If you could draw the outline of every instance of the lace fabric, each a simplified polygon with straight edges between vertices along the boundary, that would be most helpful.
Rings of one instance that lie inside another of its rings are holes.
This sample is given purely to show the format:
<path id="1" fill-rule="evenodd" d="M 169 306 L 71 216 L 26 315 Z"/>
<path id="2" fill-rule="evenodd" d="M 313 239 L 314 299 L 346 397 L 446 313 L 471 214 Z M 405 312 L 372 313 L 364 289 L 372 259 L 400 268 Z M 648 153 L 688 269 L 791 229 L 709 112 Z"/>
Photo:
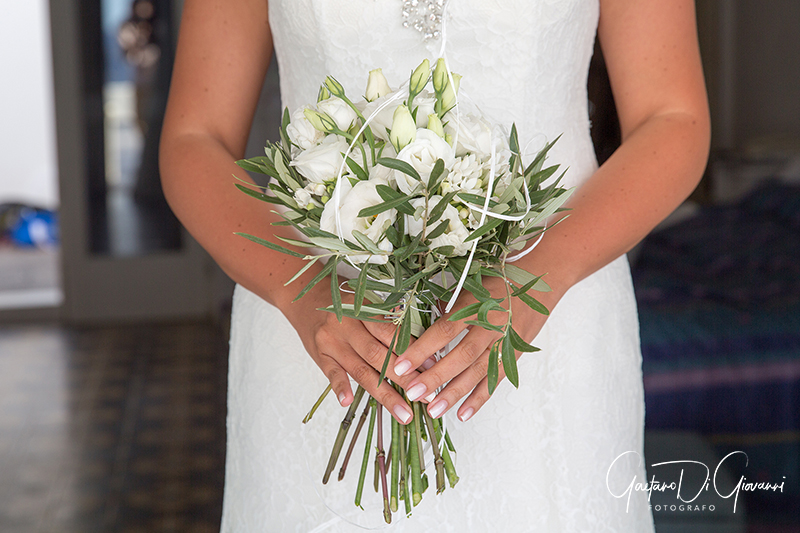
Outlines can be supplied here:
<path id="1" fill-rule="evenodd" d="M 627 261 L 622 257 L 570 289 L 533 343 L 543 350 L 520 359 L 520 389 L 503 382 L 491 400 L 466 424 L 455 419 L 456 407 L 445 418 L 458 451 L 459 484 L 438 497 L 430 489 L 410 519 L 399 519 L 388 531 L 485 532 L 650 532 L 654 529 L 645 493 L 632 493 L 630 501 L 610 495 L 606 477 L 616 457 L 631 450 L 642 456 L 644 411 L 637 314 Z M 282 313 L 253 294 L 238 286 L 234 298 L 229 376 L 228 435 L 223 532 L 353 531 L 382 526 L 380 512 L 355 510 L 351 488 L 321 485 L 322 468 L 343 413 L 331 396 L 307 428 L 300 421 L 327 383 Z M 587 116 L 586 79 L 598 17 L 598 0 L 449 0 L 447 56 L 453 70 L 463 75 L 462 90 L 493 121 L 507 125 L 516 122 L 523 147 L 532 139 L 561 137 L 550 158 L 569 167 L 566 184 L 578 185 L 596 169 Z M 399 85 L 423 58 L 435 59 L 441 43 L 436 38 L 425 41 L 416 29 L 403 27 L 401 0 L 271 0 L 270 19 L 280 72 L 283 103 L 291 109 L 315 100 L 319 85 L 328 74 L 338 78 L 350 95 L 362 95 L 368 70 L 381 67 L 392 85 Z M 645 482 L 644 463 L 631 453 L 613 467 L 608 483 L 619 495 L 634 480 Z M 376 497 L 367 486 L 364 500 Z"/>

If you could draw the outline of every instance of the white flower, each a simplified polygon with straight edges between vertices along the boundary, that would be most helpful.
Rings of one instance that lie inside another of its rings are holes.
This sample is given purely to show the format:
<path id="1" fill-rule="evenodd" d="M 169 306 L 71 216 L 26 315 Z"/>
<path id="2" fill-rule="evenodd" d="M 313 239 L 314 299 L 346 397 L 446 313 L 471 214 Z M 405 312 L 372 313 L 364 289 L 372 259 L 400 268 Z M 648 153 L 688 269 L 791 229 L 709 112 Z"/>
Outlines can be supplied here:
<path id="1" fill-rule="evenodd" d="M 411 76 L 409 84 L 409 92 L 415 94 L 419 94 L 426 85 L 430 76 L 430 63 L 428 59 L 424 59 L 422 63 L 415 69 Z"/>
<path id="2" fill-rule="evenodd" d="M 320 207 L 323 205 L 313 198 L 312 193 L 308 186 L 305 188 L 296 190 L 294 194 L 294 198 L 300 207 L 304 209 L 309 209 L 313 207 Z"/>
<path id="3" fill-rule="evenodd" d="M 357 117 L 356 112 L 346 103 L 338 97 L 332 97 L 317 103 L 317 110 L 327 115 L 334 121 L 339 129 L 344 132 L 348 131 L 352 126 Z"/>
<path id="4" fill-rule="evenodd" d="M 470 233 L 459 216 L 459 211 L 452 205 L 447 205 L 441 218 L 436 221 L 425 231 L 429 232 L 436 228 L 439 224 L 448 223 L 448 227 L 443 234 L 431 240 L 431 249 L 446 246 L 454 246 L 453 255 L 462 256 L 469 252 L 472 242 L 464 242 Z M 423 209 L 419 218 L 409 215 L 405 215 L 405 226 L 407 234 L 414 237 L 422 232 L 424 223 L 429 211 L 436 206 L 442 197 L 434 194 L 428 201 L 428 209 L 424 210 L 425 198 L 417 198 L 410 201 L 415 210 Z"/>
<path id="5" fill-rule="evenodd" d="M 445 194 L 453 190 L 462 191 L 473 194 L 482 194 L 484 184 L 482 178 L 487 167 L 487 165 L 483 163 L 473 153 L 463 157 L 457 158 L 450 171 L 442 183 L 442 192 Z"/>
<path id="6" fill-rule="evenodd" d="M 404 105 L 400 105 L 395 109 L 390 135 L 390 143 L 399 151 L 416 139 L 416 124 L 408 108 Z"/>
<path id="7" fill-rule="evenodd" d="M 313 183 L 322 183 L 336 178 L 340 170 L 343 160 L 342 154 L 348 150 L 348 143 L 340 136 L 330 135 L 317 145 L 298 154 L 290 164 L 304 177 Z"/>
<path id="8" fill-rule="evenodd" d="M 454 158 L 451 147 L 447 142 L 432 131 L 425 129 L 418 129 L 415 141 L 409 144 L 398 153 L 397 158 L 410 164 L 425 181 L 428 177 L 437 159 L 443 159 L 446 170 L 450 169 L 454 162 Z M 398 171 L 394 171 L 393 175 L 398 188 L 405 194 L 410 194 L 417 189 L 420 183 L 410 176 Z"/>
<path id="9" fill-rule="evenodd" d="M 435 114 L 435 105 L 436 101 L 435 97 L 431 95 L 426 91 L 417 96 L 413 101 L 413 106 L 416 110 L 416 126 L 419 128 L 424 128 L 428 127 L 429 119 L 429 115 Z"/>
<path id="10" fill-rule="evenodd" d="M 378 184 L 389 185 L 390 180 L 392 180 L 394 171 L 391 169 L 382 165 L 377 165 L 371 164 L 369 171 L 369 181 Z M 380 157 L 385 158 L 396 158 L 397 154 L 392 145 L 386 143 Z M 368 150 L 368 159 L 371 163 L 371 156 Z"/>
<path id="11" fill-rule="evenodd" d="M 358 181 L 355 186 L 350 185 L 350 179 L 342 179 L 339 184 L 339 197 L 337 203 L 336 190 L 325 206 L 320 221 L 320 229 L 338 235 L 353 242 L 357 242 L 353 235 L 354 230 L 363 233 L 385 251 L 387 255 L 349 255 L 350 260 L 354 263 L 362 263 L 366 261 L 375 264 L 386 264 L 393 247 L 384 234 L 387 228 L 395 222 L 397 213 L 394 209 L 383 212 L 373 217 L 358 217 L 357 214 L 363 209 L 385 202 L 377 192 L 375 184 L 370 181 Z M 336 229 L 336 204 L 338 204 L 340 231 Z"/>
<path id="12" fill-rule="evenodd" d="M 396 100 L 373 116 L 376 110 L 388 100 L 394 96 L 397 92 L 392 92 L 366 104 L 360 107 L 363 115 L 367 121 L 370 128 L 376 138 L 386 141 L 390 140 L 386 129 L 391 129 L 395 110 L 402 102 L 402 100 Z"/>
<path id="13" fill-rule="evenodd" d="M 456 114 L 449 115 L 449 120 L 445 126 L 445 133 L 451 136 L 454 141 L 457 137 L 456 155 L 461 156 L 471 153 L 477 154 L 483 159 L 491 153 L 492 139 L 492 129 L 490 124 L 482 117 L 471 114 L 460 114 L 456 120 Z"/>
<path id="14" fill-rule="evenodd" d="M 382 69 L 378 68 L 370 71 L 367 85 L 365 93 L 365 98 L 369 103 L 379 98 L 392 92 L 391 88 L 382 72 Z"/>
<path id="15" fill-rule="evenodd" d="M 308 107 L 303 107 L 296 110 L 292 113 L 290 123 L 287 127 L 286 131 L 291 142 L 295 144 L 301 150 L 307 150 L 311 148 L 321 141 L 325 135 L 314 127 L 310 121 L 305 116 L 304 111 Z M 295 147 L 293 151 L 300 152 Z"/>

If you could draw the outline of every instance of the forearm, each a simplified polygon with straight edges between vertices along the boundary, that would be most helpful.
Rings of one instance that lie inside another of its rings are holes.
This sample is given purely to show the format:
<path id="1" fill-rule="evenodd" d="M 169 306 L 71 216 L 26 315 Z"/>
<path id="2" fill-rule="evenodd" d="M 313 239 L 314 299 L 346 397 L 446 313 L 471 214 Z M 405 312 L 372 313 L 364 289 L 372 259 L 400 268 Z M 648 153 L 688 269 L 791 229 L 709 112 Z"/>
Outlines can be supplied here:
<path id="1" fill-rule="evenodd" d="M 709 142 L 708 118 L 704 114 L 674 113 L 656 116 L 646 121 L 629 135 L 610 159 L 575 192 L 568 204 L 568 216 L 564 221 L 548 230 L 536 250 L 521 260 L 519 266 L 538 274 L 547 272 L 545 279 L 553 286 L 556 299 L 574 284 L 601 268 L 629 250 L 670 213 L 692 192 L 701 177 L 707 158 Z"/>
<path id="2" fill-rule="evenodd" d="M 243 232 L 280 243 L 273 235 L 292 236 L 289 228 L 270 225 L 281 218 L 271 211 L 274 207 L 247 196 L 235 187 L 236 177 L 250 181 L 247 173 L 234 163 L 235 157 L 225 147 L 210 136 L 185 134 L 165 139 L 162 148 L 161 166 L 164 191 L 171 208 L 187 229 L 232 279 L 284 311 L 305 282 L 317 273 L 313 268 L 288 288 L 283 285 L 306 264 L 302 259 L 279 253 L 235 235 L 234 232 Z"/>

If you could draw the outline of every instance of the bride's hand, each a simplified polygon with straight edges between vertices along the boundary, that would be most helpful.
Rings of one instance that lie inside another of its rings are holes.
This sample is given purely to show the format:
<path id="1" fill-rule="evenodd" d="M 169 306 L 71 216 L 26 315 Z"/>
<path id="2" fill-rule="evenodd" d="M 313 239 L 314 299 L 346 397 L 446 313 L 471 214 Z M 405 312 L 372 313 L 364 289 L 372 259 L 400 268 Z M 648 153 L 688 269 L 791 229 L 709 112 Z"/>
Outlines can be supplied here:
<path id="1" fill-rule="evenodd" d="M 459 408 L 458 416 L 463 422 L 472 417 L 490 397 L 487 374 L 491 345 L 501 337 L 500 333 L 465 324 L 466 319 L 459 321 L 450 321 L 449 317 L 458 310 L 476 301 L 470 293 L 463 290 L 451 312 L 441 317 L 417 339 L 395 363 L 394 372 L 404 378 L 411 377 L 404 386 L 410 400 L 422 398 L 447 383 L 429 404 L 428 411 L 432 417 L 440 417 L 465 396 L 469 395 Z M 547 317 L 534 311 L 517 299 L 512 298 L 513 327 L 523 339 L 530 340 L 536 336 L 544 324 Z M 438 350 L 446 346 L 465 330 L 466 334 L 456 347 L 431 367 L 420 374 L 412 370 Z M 506 291 L 501 278 L 484 278 L 484 286 L 496 297 L 505 297 Z M 555 292 L 537 293 L 536 297 L 551 310 L 561 296 Z M 497 325 L 505 325 L 508 316 L 503 312 L 495 311 L 488 314 L 489 321 Z M 499 381 L 506 377 L 500 364 Z M 516 352 L 516 358 L 520 357 L 520 352 Z"/>
<path id="2" fill-rule="evenodd" d="M 408 404 L 395 389 L 385 382 L 378 386 L 380 372 L 396 327 L 392 323 L 364 322 L 344 317 L 340 324 L 334 314 L 317 310 L 331 305 L 330 284 L 323 280 L 299 300 L 285 307 L 283 311 L 298 333 L 307 351 L 331 383 L 332 388 L 342 406 L 348 406 L 354 400 L 350 382 L 350 376 L 379 402 L 402 424 L 406 424 L 412 420 L 412 413 Z M 418 374 L 412 370 L 400 378 L 393 372 L 395 355 L 393 355 L 385 376 L 404 387 Z M 413 368 L 421 367 L 426 358 Z"/>

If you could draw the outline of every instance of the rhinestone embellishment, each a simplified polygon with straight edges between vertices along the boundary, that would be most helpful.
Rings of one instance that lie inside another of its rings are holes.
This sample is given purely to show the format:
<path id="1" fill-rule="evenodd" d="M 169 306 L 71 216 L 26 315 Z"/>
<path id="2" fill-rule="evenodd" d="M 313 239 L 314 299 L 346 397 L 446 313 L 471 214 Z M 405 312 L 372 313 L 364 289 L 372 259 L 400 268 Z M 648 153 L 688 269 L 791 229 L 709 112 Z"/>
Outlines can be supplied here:
<path id="1" fill-rule="evenodd" d="M 439 38 L 441 34 L 441 26 L 443 9 L 446 0 L 403 0 L 403 26 L 409 28 L 414 28 L 422 34 L 425 41 Z"/>

